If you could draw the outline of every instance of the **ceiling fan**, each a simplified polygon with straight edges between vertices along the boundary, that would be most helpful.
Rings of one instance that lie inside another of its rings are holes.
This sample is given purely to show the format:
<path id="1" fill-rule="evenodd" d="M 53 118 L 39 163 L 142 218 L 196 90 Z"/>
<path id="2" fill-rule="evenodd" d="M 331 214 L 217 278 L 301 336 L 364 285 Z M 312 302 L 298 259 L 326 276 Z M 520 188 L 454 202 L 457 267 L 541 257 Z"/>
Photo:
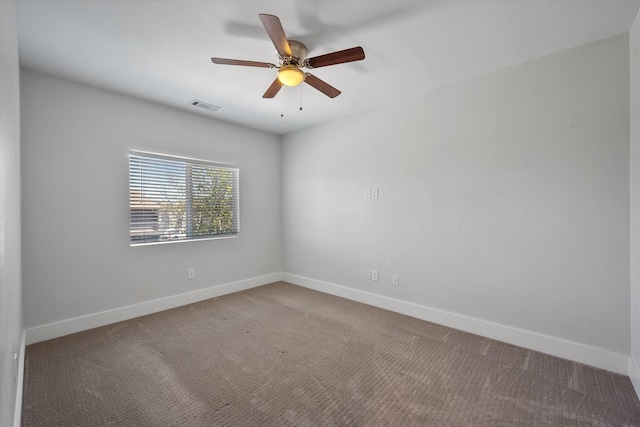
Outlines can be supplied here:
<path id="1" fill-rule="evenodd" d="M 362 60 L 365 58 L 364 50 L 360 47 L 355 47 L 310 58 L 306 58 L 307 50 L 306 46 L 301 42 L 287 39 L 279 18 L 273 15 L 265 14 L 259 14 L 259 18 L 275 47 L 279 57 L 280 66 L 271 63 L 241 60 L 211 57 L 212 62 L 216 64 L 233 65 L 269 68 L 278 68 L 277 77 L 264 94 L 262 98 L 274 98 L 283 85 L 290 86 L 296 86 L 304 82 L 308 84 L 331 98 L 338 96 L 342 92 L 313 75 L 302 71 L 301 68 L 307 68 L 311 69 Z"/>

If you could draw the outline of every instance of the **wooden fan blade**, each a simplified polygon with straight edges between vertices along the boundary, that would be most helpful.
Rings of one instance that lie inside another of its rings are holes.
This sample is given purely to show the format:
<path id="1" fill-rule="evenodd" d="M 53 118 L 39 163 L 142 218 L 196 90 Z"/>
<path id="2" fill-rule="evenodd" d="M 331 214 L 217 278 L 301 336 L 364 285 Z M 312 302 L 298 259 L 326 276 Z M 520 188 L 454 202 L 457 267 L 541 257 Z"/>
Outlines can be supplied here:
<path id="1" fill-rule="evenodd" d="M 274 68 L 278 67 L 274 64 L 262 62 L 251 61 L 231 59 L 211 57 L 211 61 L 216 64 L 230 65 L 249 66 L 253 67 Z"/>
<path id="2" fill-rule="evenodd" d="M 305 66 L 312 68 L 316 68 L 362 60 L 366 57 L 362 47 L 355 47 L 348 49 L 334 52 L 318 56 L 305 60 Z"/>
<path id="3" fill-rule="evenodd" d="M 264 27 L 277 50 L 278 54 L 283 57 L 288 57 L 292 56 L 291 49 L 281 23 L 277 16 L 266 14 L 259 14 L 259 17 Z"/>
<path id="4" fill-rule="evenodd" d="M 262 97 L 265 98 L 274 98 L 278 92 L 279 92 L 282 86 L 282 83 L 276 78 L 274 81 L 267 90 Z"/>
<path id="5" fill-rule="evenodd" d="M 334 98 L 340 94 L 341 92 L 327 83 L 311 74 L 307 73 L 304 81 L 310 85 L 331 98 Z"/>

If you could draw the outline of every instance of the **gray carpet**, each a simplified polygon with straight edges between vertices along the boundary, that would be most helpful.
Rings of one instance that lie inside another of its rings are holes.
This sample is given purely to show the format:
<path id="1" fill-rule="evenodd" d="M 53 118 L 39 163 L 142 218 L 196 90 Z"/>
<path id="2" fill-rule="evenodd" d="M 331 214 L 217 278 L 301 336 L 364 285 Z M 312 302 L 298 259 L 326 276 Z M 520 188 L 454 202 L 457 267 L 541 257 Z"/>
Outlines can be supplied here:
<path id="1" fill-rule="evenodd" d="M 627 377 L 281 282 L 28 346 L 26 351 L 23 414 L 23 426 L 479 426 L 640 426 L 640 404 Z"/>

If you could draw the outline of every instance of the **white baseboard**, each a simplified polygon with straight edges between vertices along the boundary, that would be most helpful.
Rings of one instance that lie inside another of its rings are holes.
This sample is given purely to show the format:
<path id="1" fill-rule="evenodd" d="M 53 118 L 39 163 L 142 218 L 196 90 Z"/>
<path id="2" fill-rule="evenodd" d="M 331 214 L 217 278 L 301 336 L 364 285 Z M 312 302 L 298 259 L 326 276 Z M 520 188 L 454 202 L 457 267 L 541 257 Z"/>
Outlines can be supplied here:
<path id="1" fill-rule="evenodd" d="M 486 321 L 387 297 L 363 291 L 288 273 L 282 273 L 282 280 L 297 285 L 381 308 L 489 338 L 596 367 L 625 375 L 629 375 L 629 357 L 624 355 L 579 343 Z"/>
<path id="2" fill-rule="evenodd" d="M 515 328 L 388 297 L 288 273 L 273 273 L 270 274 L 159 299 L 127 306 L 30 328 L 26 330 L 26 345 L 35 343 L 145 315 L 283 280 L 301 286 L 392 311 L 493 339 L 622 374 L 629 375 L 638 394 L 640 395 L 640 371 L 637 364 L 628 356 L 583 344 Z M 20 354 L 24 358 L 24 350 Z"/>
<path id="3" fill-rule="evenodd" d="M 26 329 L 26 341 L 27 345 L 106 325 L 157 312 L 228 294 L 264 285 L 281 280 L 281 273 L 274 273 L 242 280 L 163 298 L 122 307 L 34 327 Z"/>
<path id="4" fill-rule="evenodd" d="M 13 427 L 19 427 L 21 426 L 23 394 L 24 374 L 25 349 L 26 347 L 26 331 L 23 330 L 22 333 L 20 346 L 18 358 L 18 368 L 16 382 L 16 393 L 14 413 L 14 420 Z"/>
<path id="5" fill-rule="evenodd" d="M 637 362 L 633 357 L 629 357 L 629 365 L 628 369 L 629 373 L 628 374 L 631 380 L 632 384 L 639 399 L 640 399 L 640 367 Z"/>

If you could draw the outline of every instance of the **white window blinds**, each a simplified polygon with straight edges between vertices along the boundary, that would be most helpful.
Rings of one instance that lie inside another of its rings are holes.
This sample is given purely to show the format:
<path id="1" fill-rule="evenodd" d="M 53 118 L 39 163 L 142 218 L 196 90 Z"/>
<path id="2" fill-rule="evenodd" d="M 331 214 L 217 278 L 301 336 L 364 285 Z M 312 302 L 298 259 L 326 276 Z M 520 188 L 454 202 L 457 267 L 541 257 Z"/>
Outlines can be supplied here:
<path id="1" fill-rule="evenodd" d="M 233 165 L 155 154 L 131 151 L 129 155 L 130 217 L 130 244 L 135 245 L 180 240 L 189 240 L 239 236 L 239 168 Z"/>

